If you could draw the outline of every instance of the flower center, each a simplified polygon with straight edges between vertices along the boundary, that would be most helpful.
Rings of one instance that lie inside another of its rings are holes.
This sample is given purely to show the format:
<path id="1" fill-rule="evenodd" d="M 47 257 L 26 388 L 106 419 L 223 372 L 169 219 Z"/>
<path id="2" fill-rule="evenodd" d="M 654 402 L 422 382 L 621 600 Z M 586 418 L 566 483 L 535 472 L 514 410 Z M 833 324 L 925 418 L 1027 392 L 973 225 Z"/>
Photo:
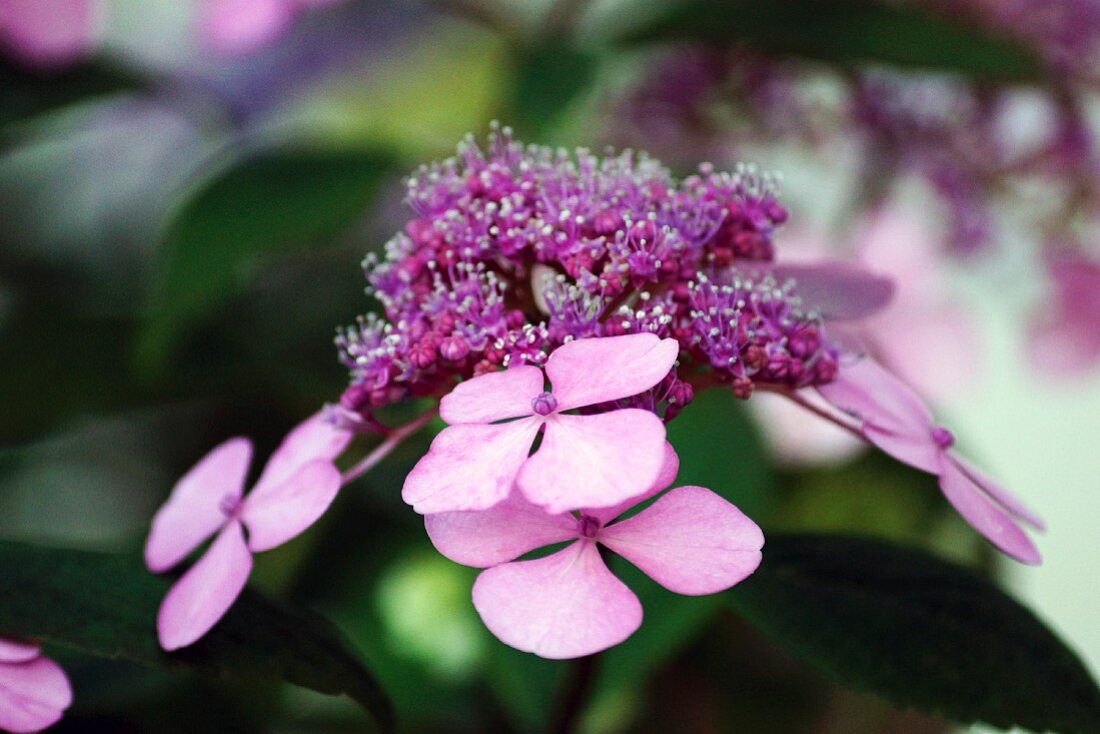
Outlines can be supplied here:
<path id="1" fill-rule="evenodd" d="M 931 433 L 931 437 L 935 444 L 941 449 L 945 450 L 951 448 L 955 442 L 955 438 L 949 430 L 941 426 L 936 426 Z"/>
<path id="2" fill-rule="evenodd" d="M 577 532 L 581 537 L 590 539 L 595 538 L 598 532 L 602 526 L 599 520 L 594 517 L 584 514 L 578 518 Z"/>
<path id="3" fill-rule="evenodd" d="M 241 498 L 228 493 L 222 499 L 219 506 L 223 514 L 228 518 L 234 518 L 240 509 L 242 502 Z"/>
<path id="4" fill-rule="evenodd" d="M 532 408 L 533 412 L 541 416 L 547 416 L 557 408 L 557 402 L 554 396 L 549 392 L 543 392 L 532 400 Z"/>

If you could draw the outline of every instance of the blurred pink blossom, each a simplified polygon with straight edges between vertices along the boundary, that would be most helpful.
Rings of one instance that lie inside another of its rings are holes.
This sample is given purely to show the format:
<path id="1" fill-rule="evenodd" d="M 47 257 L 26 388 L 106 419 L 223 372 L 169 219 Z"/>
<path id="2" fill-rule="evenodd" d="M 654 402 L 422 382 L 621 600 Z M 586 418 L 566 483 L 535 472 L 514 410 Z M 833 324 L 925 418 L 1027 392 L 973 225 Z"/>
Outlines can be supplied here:
<path id="1" fill-rule="evenodd" d="M 69 682 L 63 670 L 53 661 L 42 656 L 39 648 L 34 645 L 0 638 L 0 730 L 22 734 L 42 731 L 59 721 L 64 710 L 72 704 L 72 692 Z"/>
<path id="2" fill-rule="evenodd" d="M 1080 250 L 1058 249 L 1045 253 L 1045 265 L 1049 280 L 1049 291 L 1030 324 L 1027 341 L 1029 357 L 1035 367 L 1061 377 L 1069 377 L 1082 374 L 1095 367 L 1100 360 L 1100 262 Z"/>
<path id="3" fill-rule="evenodd" d="M 723 498 L 703 487 L 685 486 L 670 490 L 647 508 L 625 520 L 615 521 L 621 514 L 672 484 L 679 467 L 676 453 L 666 444 L 660 474 L 648 491 L 614 507 L 553 515 L 526 501 L 518 492 L 488 510 L 429 514 L 424 521 L 433 544 L 445 556 L 465 565 L 486 569 L 473 585 L 473 603 L 489 630 L 509 646 L 550 659 L 573 658 L 595 653 L 624 641 L 641 625 L 642 609 L 638 598 L 608 570 L 597 546 L 598 542 L 625 558 L 663 586 L 676 593 L 695 595 L 715 593 L 733 586 L 752 573 L 760 563 L 763 536 L 758 526 Z M 574 541 L 561 551 L 535 560 L 515 561 L 522 554 L 562 541 Z"/>
<path id="4" fill-rule="evenodd" d="M 252 568 L 252 553 L 269 550 L 297 536 L 315 522 L 330 505 L 341 485 L 341 476 L 333 461 L 349 443 L 353 434 L 333 425 L 318 413 L 291 431 L 269 460 L 253 490 L 242 500 L 244 484 L 252 455 L 251 441 L 241 437 L 230 439 L 211 451 L 177 483 L 167 503 L 155 515 L 145 549 L 146 566 L 153 572 L 163 572 L 175 566 L 212 535 L 218 535 L 202 557 L 173 586 L 160 607 L 157 623 L 160 644 L 168 651 L 195 643 L 221 619 L 242 591 Z"/>
<path id="5" fill-rule="evenodd" d="M 525 365 L 488 373 L 461 382 L 441 402 L 440 415 L 450 426 L 442 431 L 406 479 L 402 496 L 419 513 L 488 509 L 509 496 L 515 484 L 529 500 L 554 514 L 583 507 L 607 507 L 637 495 L 651 485 L 661 468 L 665 429 L 661 419 L 651 411 L 634 408 L 574 416 L 565 411 L 623 399 L 647 391 L 666 377 L 674 365 L 680 348 L 676 341 L 643 333 L 569 341 L 551 353 L 546 363 L 546 376 L 537 366 Z M 544 431 L 540 448 L 529 457 L 531 447 L 540 431 Z M 552 389 L 543 389 L 547 377 Z"/>
<path id="6" fill-rule="evenodd" d="M 1038 516 L 953 451 L 954 437 L 947 429 L 936 424 L 930 411 L 907 384 L 868 357 L 851 364 L 842 364 L 836 381 L 816 388 L 823 397 L 845 415 L 855 419 L 859 430 L 868 441 L 900 461 L 938 476 L 940 489 L 948 500 L 968 522 L 998 548 L 1015 559 L 1028 564 L 1038 564 L 1041 560 L 1038 550 L 1020 525 L 1025 524 L 1041 530 L 1044 526 Z"/>
<path id="7" fill-rule="evenodd" d="M 97 41 L 96 14 L 105 8 L 98 0 L 3 0 L 0 4 L 0 42 L 13 56 L 30 65 L 44 68 L 62 66 L 76 61 L 93 50 Z"/>
<path id="8" fill-rule="evenodd" d="M 312 7 L 333 4 L 342 0 L 199 0 L 199 34 L 203 42 L 214 51 L 228 55 L 246 54 L 257 50 L 283 35 L 302 12 Z"/>

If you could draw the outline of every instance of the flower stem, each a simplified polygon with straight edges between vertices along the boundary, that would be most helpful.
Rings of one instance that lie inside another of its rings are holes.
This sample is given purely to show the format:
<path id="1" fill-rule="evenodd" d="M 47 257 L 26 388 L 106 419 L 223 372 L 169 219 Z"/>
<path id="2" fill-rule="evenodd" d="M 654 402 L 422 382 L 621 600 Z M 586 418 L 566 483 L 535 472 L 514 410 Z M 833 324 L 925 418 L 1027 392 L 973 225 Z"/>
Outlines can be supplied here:
<path id="1" fill-rule="evenodd" d="M 596 677 L 600 653 L 575 659 L 571 661 L 560 699 L 552 720 L 552 725 L 549 731 L 555 734 L 572 734 L 580 722 L 580 716 L 586 705 Z"/>
<path id="2" fill-rule="evenodd" d="M 389 433 L 385 440 L 356 464 L 347 470 L 342 476 L 342 485 L 346 485 L 366 473 L 386 457 L 401 443 L 412 434 L 419 430 L 438 414 L 438 409 L 433 408 L 410 422 L 396 428 Z"/>

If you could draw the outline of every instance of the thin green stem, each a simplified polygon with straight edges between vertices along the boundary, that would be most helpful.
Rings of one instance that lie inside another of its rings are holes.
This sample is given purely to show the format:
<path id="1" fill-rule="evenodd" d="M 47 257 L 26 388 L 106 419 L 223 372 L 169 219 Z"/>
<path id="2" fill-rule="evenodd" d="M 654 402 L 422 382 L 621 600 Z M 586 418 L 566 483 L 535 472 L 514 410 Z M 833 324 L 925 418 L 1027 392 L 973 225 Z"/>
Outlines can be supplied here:
<path id="1" fill-rule="evenodd" d="M 392 430 L 387 436 L 385 440 L 360 461 L 345 472 L 342 476 L 342 484 L 345 485 L 358 478 L 370 470 L 387 456 L 408 437 L 419 430 L 438 414 L 438 408 L 433 408 L 410 422 Z"/>
<path id="2" fill-rule="evenodd" d="M 601 652 L 572 660 L 570 664 L 565 683 L 549 731 L 555 734 L 571 734 L 575 732 L 592 691 L 596 676 Z"/>

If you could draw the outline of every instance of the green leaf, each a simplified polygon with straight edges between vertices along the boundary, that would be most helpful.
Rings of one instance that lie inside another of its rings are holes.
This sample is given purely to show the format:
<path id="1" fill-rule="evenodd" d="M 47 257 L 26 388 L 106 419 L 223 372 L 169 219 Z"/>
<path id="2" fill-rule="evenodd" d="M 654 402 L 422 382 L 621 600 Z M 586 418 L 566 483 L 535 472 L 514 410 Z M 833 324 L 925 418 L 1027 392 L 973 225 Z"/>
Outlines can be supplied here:
<path id="1" fill-rule="evenodd" d="M 939 559 L 923 551 L 854 536 L 769 534 L 762 564 L 756 573 L 726 595 L 736 610 L 761 631 L 848 686 L 873 692 L 899 705 L 935 712 L 965 723 L 982 721 L 998 727 L 1085 734 L 1100 731 L 1100 689 L 1074 652 L 1029 611 L 976 572 Z"/>
<path id="2" fill-rule="evenodd" d="M 95 97 L 134 90 L 140 86 L 139 78 L 130 71 L 104 60 L 95 60 L 60 70 L 43 71 L 24 67 L 14 62 L 0 59 L 0 127 L 17 122 Z"/>
<path id="3" fill-rule="evenodd" d="M 0 635 L 72 648 L 99 657 L 125 660 L 153 667 L 189 667 L 205 673 L 275 677 L 327 694 L 347 694 L 371 713 L 385 730 L 392 727 L 390 706 L 376 681 L 347 646 L 340 631 L 318 614 L 275 603 L 246 590 L 223 620 L 198 643 L 170 655 L 157 644 L 154 627 L 158 606 L 171 584 L 171 579 L 149 574 L 135 557 L 92 552 L 43 548 L 0 541 Z"/>
<path id="4" fill-rule="evenodd" d="M 180 207 L 166 227 L 162 268 L 154 299 L 154 318 L 143 340 L 141 352 L 154 365 L 163 360 L 180 331 L 224 305 L 245 280 L 246 270 L 263 256 L 296 250 L 331 239 L 348 228 L 355 218 L 362 215 L 380 179 L 389 167 L 389 159 L 371 151 L 298 150 L 266 153 L 241 162 L 201 186 Z"/>
<path id="5" fill-rule="evenodd" d="M 959 20 L 942 17 L 917 8 L 864 0 L 688 0 L 674 4 L 670 11 L 648 25 L 634 30 L 625 40 L 630 43 L 657 41 L 699 41 L 723 45 L 743 44 L 768 53 L 797 56 L 837 63 L 870 62 L 939 70 L 995 79 L 1030 79 L 1043 75 L 1043 65 L 1028 48 Z"/>
<path id="6" fill-rule="evenodd" d="M 516 61 L 510 120 L 522 136 L 541 137 L 554 126 L 568 106 L 590 88 L 596 74 L 597 60 L 595 55 L 573 48 L 566 39 L 554 38 L 519 51 Z"/>
<path id="7" fill-rule="evenodd" d="M 739 507 L 743 512 L 757 519 L 771 508 L 774 498 L 769 494 L 774 484 L 774 477 L 757 430 L 742 405 L 728 389 L 714 388 L 700 393 L 668 426 L 668 439 L 679 455 L 681 467 L 675 485 L 697 485 L 711 489 Z"/>

